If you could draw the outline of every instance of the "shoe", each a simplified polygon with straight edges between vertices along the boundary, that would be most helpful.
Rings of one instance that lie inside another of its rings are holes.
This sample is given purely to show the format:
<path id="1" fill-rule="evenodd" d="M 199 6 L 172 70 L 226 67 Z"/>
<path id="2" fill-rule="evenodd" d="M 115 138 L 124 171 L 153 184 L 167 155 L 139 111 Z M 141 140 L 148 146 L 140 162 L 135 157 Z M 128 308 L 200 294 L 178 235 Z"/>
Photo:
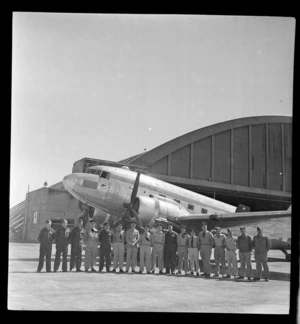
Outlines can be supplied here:
<path id="1" fill-rule="evenodd" d="M 147 274 L 151 274 L 151 272 L 149 271 L 147 271 Z"/>
<path id="2" fill-rule="evenodd" d="M 68 272 L 68 270 L 63 270 L 63 272 Z"/>
<path id="3" fill-rule="evenodd" d="M 113 272 L 111 270 L 107 269 L 106 272 L 108 273 Z"/>
<path id="4" fill-rule="evenodd" d="M 76 269 L 76 272 L 84 272 L 80 269 Z"/>
<path id="5" fill-rule="evenodd" d="M 69 272 L 70 270 L 70 273 L 73 269 L 74 268 L 70 268 Z"/>
<path id="6" fill-rule="evenodd" d="M 226 275 L 226 277 L 224 278 L 230 279 L 232 277 L 230 275 Z"/>
<path id="7" fill-rule="evenodd" d="M 188 275 L 190 274 L 187 272 L 185 272 L 186 277 Z"/>
<path id="8" fill-rule="evenodd" d="M 269 281 L 268 278 L 265 278 L 265 281 L 268 282 Z"/>
<path id="9" fill-rule="evenodd" d="M 159 274 L 163 274 L 163 271 L 159 271 Z"/>
<path id="10" fill-rule="evenodd" d="M 53 272 L 51 270 L 47 270 L 46 272 Z"/>
<path id="11" fill-rule="evenodd" d="M 93 268 L 92 267 L 91 272 L 98 272 Z M 99 270 L 99 272 L 100 272 L 100 271 Z"/>
<path id="12" fill-rule="evenodd" d="M 181 275 L 181 271 L 179 270 L 177 273 L 177 275 Z"/>
<path id="13" fill-rule="evenodd" d="M 85 272 L 88 272 L 88 269 L 86 267 Z"/>
<path id="14" fill-rule="evenodd" d="M 217 276 L 219 279 L 219 274 L 216 274 L 212 276 L 216 278 Z"/>
<path id="15" fill-rule="evenodd" d="M 222 277 L 223 278 L 227 278 L 227 275 L 224 274 Z"/>
<path id="16" fill-rule="evenodd" d="M 140 271 L 137 273 L 141 274 L 144 272 Z"/>
<path id="17" fill-rule="evenodd" d="M 206 274 L 205 278 L 208 279 L 210 278 L 210 274 Z"/>
<path id="18" fill-rule="evenodd" d="M 134 270 L 132 270 L 132 273 L 136 273 L 136 271 Z"/>
<path id="19" fill-rule="evenodd" d="M 204 277 L 206 276 L 206 273 L 203 273 L 199 276 Z"/>
<path id="20" fill-rule="evenodd" d="M 154 274 L 155 272 L 155 270 L 152 270 L 151 273 Z"/>
<path id="21" fill-rule="evenodd" d="M 130 272 L 128 271 L 130 270 L 126 270 L 126 273 Z"/>
<path id="22" fill-rule="evenodd" d="M 195 272 L 191 271 L 190 275 L 194 275 L 194 273 Z"/>
<path id="23" fill-rule="evenodd" d="M 244 276 L 239 276 L 235 279 L 244 279 Z"/>
<path id="24" fill-rule="evenodd" d="M 124 273 L 123 269 L 121 269 L 120 268 L 119 273 Z"/>
<path id="25" fill-rule="evenodd" d="M 175 271 L 171 271 L 170 275 L 171 273 L 171 275 L 175 275 Z"/>
<path id="26" fill-rule="evenodd" d="M 116 269 L 113 269 L 111 272 L 115 273 L 116 271 Z"/>
<path id="27" fill-rule="evenodd" d="M 41 269 L 37 269 L 36 273 L 37 272 L 41 272 Z"/>
<path id="28" fill-rule="evenodd" d="M 256 277 L 252 280 L 255 281 L 260 281 L 260 278 L 258 277 Z"/>
<path id="29" fill-rule="evenodd" d="M 102 271 L 102 269 L 99 269 L 98 272 L 101 273 Z M 91 271 L 95 272 L 93 270 L 93 269 Z M 95 269 L 94 268 L 94 270 L 95 270 Z"/>
<path id="30" fill-rule="evenodd" d="M 196 276 L 200 276 L 199 272 L 196 272 Z"/>
<path id="31" fill-rule="evenodd" d="M 248 281 L 252 281 L 253 280 L 249 277 L 248 276 Z"/>

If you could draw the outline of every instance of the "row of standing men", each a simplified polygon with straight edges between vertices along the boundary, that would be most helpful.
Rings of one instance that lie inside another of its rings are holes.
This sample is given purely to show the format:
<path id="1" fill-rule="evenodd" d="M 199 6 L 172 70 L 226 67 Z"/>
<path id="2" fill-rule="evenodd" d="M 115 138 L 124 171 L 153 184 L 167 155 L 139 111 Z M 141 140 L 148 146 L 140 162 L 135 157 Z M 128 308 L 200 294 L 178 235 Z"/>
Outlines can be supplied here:
<path id="1" fill-rule="evenodd" d="M 140 263 L 138 273 L 143 273 L 145 267 L 148 274 L 154 273 L 156 262 L 159 269 L 159 273 L 163 275 L 163 269 L 166 268 L 166 274 L 175 275 L 176 261 L 176 254 L 178 258 L 178 275 L 184 269 L 186 275 L 190 274 L 210 278 L 211 274 L 210 258 L 214 247 L 215 271 L 214 277 L 232 278 L 244 279 L 246 273 L 248 280 L 252 280 L 253 274 L 251 263 L 251 251 L 255 250 L 256 274 L 253 280 L 261 280 L 263 266 L 265 274 L 265 281 L 269 280 L 269 271 L 267 261 L 267 254 L 270 248 L 270 243 L 268 237 L 264 235 L 262 227 L 257 227 L 258 234 L 252 238 L 246 234 L 246 227 L 240 227 L 241 235 L 237 238 L 233 236 L 232 231 L 228 229 L 228 237 L 221 233 L 221 228 L 217 226 L 215 235 L 208 231 L 206 222 L 202 223 L 202 230 L 197 237 L 192 229 L 190 234 L 186 233 L 185 225 L 181 227 L 181 233 L 177 234 L 173 229 L 172 224 L 168 224 L 168 231 L 164 233 L 161 225 L 157 225 L 157 231 L 151 233 L 148 225 L 138 231 L 136 228 L 136 224 L 133 220 L 130 227 L 126 232 L 121 223 L 114 229 L 110 230 L 109 223 L 104 223 L 103 228 L 100 232 L 96 227 L 96 221 L 92 218 L 84 230 L 83 221 L 79 218 L 77 226 L 70 230 L 67 226 L 67 220 L 62 219 L 61 225 L 55 232 L 51 226 L 51 220 L 46 221 L 46 227 L 42 229 L 38 237 L 40 244 L 40 253 L 37 273 L 42 270 L 46 255 L 46 271 L 51 273 L 51 256 L 53 239 L 56 243 L 56 250 L 54 266 L 54 273 L 59 269 L 61 256 L 63 260 L 62 265 L 62 271 L 67 272 L 67 264 L 68 244 L 71 244 L 70 272 L 76 267 L 76 272 L 81 272 L 82 256 L 83 247 L 85 246 L 85 259 L 84 264 L 86 273 L 90 270 L 96 273 L 95 266 L 99 242 L 100 248 L 99 273 L 103 270 L 105 262 L 106 272 L 115 272 L 119 267 L 119 272 L 123 273 L 124 255 L 126 246 L 126 272 L 136 272 L 138 248 L 140 252 Z M 200 275 L 199 258 L 199 252 L 204 265 L 204 273 Z M 239 249 L 240 266 L 240 274 L 238 277 L 237 256 L 237 249 Z M 113 243 L 113 271 L 110 270 L 111 258 L 111 247 Z M 228 265 L 226 268 L 226 260 Z"/>

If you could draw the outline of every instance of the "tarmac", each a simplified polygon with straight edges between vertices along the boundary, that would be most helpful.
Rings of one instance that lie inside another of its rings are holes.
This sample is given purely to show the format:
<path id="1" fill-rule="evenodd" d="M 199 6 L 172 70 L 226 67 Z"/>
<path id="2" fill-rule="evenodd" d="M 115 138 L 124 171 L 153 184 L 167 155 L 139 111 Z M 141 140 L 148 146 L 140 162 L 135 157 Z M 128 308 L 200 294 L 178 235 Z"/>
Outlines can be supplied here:
<path id="1" fill-rule="evenodd" d="M 36 272 L 39 253 L 39 244 L 31 243 L 11 243 L 9 245 L 9 255 L 7 309 L 12 310 L 82 311 L 137 312 L 212 313 L 253 314 L 289 314 L 290 306 L 290 262 L 286 262 L 284 255 L 281 251 L 270 250 L 268 262 L 270 272 L 270 281 L 254 281 L 214 278 L 206 279 L 201 277 L 180 275 L 171 276 L 167 275 L 159 275 L 157 268 L 155 274 L 118 273 L 62 272 L 60 267 L 56 273 L 45 273 L 45 265 L 41 273 Z M 53 245 L 52 254 L 52 270 L 55 254 L 55 245 Z M 255 262 L 252 254 L 252 266 L 255 270 Z M 214 269 L 213 255 L 211 261 Z M 98 271 L 98 260 L 96 268 Z"/>

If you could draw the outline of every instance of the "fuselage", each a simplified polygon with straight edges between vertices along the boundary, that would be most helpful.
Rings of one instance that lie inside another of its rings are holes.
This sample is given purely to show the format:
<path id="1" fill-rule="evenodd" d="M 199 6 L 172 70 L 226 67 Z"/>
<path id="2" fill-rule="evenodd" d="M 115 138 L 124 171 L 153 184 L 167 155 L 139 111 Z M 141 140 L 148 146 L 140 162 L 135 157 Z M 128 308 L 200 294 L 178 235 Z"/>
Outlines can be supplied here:
<path id="1" fill-rule="evenodd" d="M 135 181 L 138 173 L 126 169 L 106 166 L 93 166 L 88 169 L 88 173 L 74 173 L 66 176 L 63 181 L 65 188 L 74 196 L 81 201 L 93 207 L 116 216 L 121 215 L 126 209 L 123 203 L 130 203 L 130 199 Z M 193 192 L 143 174 L 141 174 L 137 194 L 138 197 L 156 197 L 162 201 L 170 201 L 181 206 L 183 214 L 207 214 L 225 212 L 235 212 L 236 207 Z"/>

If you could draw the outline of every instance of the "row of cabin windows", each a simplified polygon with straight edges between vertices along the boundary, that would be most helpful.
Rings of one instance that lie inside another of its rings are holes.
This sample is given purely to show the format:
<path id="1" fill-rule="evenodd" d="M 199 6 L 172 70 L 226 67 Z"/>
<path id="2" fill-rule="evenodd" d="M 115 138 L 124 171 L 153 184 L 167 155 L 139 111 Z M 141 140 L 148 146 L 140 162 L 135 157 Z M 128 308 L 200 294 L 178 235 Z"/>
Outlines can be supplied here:
<path id="1" fill-rule="evenodd" d="M 187 208 L 190 210 L 194 210 L 194 205 L 192 204 L 188 204 Z M 207 212 L 207 209 L 203 208 L 201 209 L 201 213 L 206 214 L 207 214 L 208 210 Z M 179 199 L 174 198 L 174 201 L 178 203 L 179 204 L 181 203 Z M 159 193 L 159 196 L 167 198 L 166 197 L 166 196 L 162 194 Z M 151 194 L 150 196 L 152 196 Z"/>
<path id="2" fill-rule="evenodd" d="M 101 169 L 89 169 L 88 168 L 87 173 L 99 175 L 102 178 L 109 179 L 110 175 L 110 173 L 106 171 L 102 171 Z"/>

